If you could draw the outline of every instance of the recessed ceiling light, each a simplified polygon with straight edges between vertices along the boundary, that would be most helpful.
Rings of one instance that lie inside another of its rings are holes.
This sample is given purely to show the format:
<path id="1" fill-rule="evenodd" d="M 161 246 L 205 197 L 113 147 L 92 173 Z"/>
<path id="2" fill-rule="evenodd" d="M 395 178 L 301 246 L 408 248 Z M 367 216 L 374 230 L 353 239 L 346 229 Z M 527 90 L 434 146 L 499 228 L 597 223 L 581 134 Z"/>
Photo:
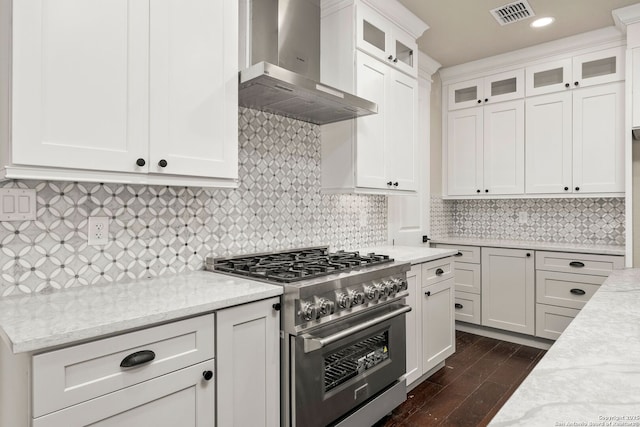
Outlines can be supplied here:
<path id="1" fill-rule="evenodd" d="M 538 28 L 550 25 L 552 23 L 556 20 L 552 17 L 543 17 L 538 19 L 537 19 L 529 25 L 533 28 Z"/>

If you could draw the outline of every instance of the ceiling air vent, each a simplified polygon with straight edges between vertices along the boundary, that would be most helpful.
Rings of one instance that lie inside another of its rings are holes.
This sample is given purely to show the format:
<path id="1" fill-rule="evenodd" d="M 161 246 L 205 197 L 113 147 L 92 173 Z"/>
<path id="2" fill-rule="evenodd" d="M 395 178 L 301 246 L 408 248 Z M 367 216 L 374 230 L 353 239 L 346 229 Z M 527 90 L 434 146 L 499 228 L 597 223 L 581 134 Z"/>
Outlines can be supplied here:
<path id="1" fill-rule="evenodd" d="M 522 1 L 513 2 L 492 10 L 490 12 L 498 22 L 501 25 L 511 24 L 531 17 L 536 15 L 526 0 L 520 0 Z"/>

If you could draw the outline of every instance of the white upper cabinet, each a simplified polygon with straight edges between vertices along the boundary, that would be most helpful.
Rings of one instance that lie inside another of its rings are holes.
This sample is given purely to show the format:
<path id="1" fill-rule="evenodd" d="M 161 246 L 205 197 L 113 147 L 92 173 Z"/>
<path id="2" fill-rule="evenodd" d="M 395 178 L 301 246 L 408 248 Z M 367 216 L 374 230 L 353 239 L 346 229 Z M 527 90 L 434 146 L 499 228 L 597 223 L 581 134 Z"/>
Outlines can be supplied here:
<path id="1" fill-rule="evenodd" d="M 575 88 L 584 87 L 624 80 L 625 76 L 624 55 L 624 47 L 612 48 L 530 66 L 526 67 L 526 96 L 540 95 Z"/>
<path id="2" fill-rule="evenodd" d="M 497 74 L 482 78 L 457 83 L 449 85 L 448 90 L 448 106 L 449 110 L 454 110 L 492 103 L 517 99 L 524 97 L 524 68 Z"/>
<path id="3" fill-rule="evenodd" d="M 454 111 L 448 114 L 447 174 L 448 195 L 497 195 L 518 194 L 524 192 L 524 100 L 517 100 L 483 107 Z"/>
<path id="4" fill-rule="evenodd" d="M 350 192 L 384 194 L 414 193 L 418 189 L 419 163 L 419 136 L 417 63 L 414 54 L 416 37 L 402 30 L 399 23 L 383 16 L 379 11 L 385 8 L 403 8 L 399 3 L 388 1 L 362 1 L 356 0 L 343 7 L 323 9 L 321 25 L 321 80 L 328 84 L 374 102 L 378 105 L 378 113 L 353 120 L 324 125 L 321 130 L 322 146 L 322 189 L 327 192 Z M 420 34 L 427 26 L 405 10 L 408 19 Z M 371 6 L 374 2 L 380 7 L 375 9 Z"/>
<path id="5" fill-rule="evenodd" d="M 414 38 L 370 7 L 360 2 L 356 7 L 357 20 L 356 47 L 382 61 L 391 65 L 412 76 L 417 77 L 417 44 Z"/>
<path id="6" fill-rule="evenodd" d="M 51 2 L 40 0 L 13 1 L 11 111 L 12 132 L 9 141 L 2 141 L 9 155 L 4 161 L 6 178 L 38 178 L 147 183 L 184 184 L 197 181 L 201 185 L 233 186 L 237 174 L 237 1 L 166 0 L 134 2 L 125 0 L 97 1 L 70 0 Z"/>

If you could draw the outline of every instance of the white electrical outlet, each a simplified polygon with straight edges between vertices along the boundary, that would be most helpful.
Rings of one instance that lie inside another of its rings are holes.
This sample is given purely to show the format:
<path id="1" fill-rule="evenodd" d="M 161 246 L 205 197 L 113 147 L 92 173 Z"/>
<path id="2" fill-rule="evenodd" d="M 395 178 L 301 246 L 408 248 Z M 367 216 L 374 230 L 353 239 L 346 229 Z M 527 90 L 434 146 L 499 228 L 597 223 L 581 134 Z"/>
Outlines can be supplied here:
<path id="1" fill-rule="evenodd" d="M 109 217 L 89 217 L 88 222 L 88 244 L 96 246 L 101 245 L 105 245 L 108 243 L 109 229 Z"/>

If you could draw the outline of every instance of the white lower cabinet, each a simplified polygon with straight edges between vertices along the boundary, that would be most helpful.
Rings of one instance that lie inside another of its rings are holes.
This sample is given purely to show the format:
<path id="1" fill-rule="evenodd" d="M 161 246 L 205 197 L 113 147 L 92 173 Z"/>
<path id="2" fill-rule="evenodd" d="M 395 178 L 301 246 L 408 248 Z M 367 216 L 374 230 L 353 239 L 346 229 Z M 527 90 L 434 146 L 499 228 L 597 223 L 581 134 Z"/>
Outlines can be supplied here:
<path id="1" fill-rule="evenodd" d="M 535 285 L 534 281 L 535 275 L 533 251 L 516 249 L 488 248 L 482 248 L 482 325 L 525 334 L 533 335 L 535 330 Z"/>
<path id="2" fill-rule="evenodd" d="M 422 323 L 423 331 L 422 354 L 422 362 L 423 372 L 427 372 L 443 361 L 455 351 L 454 308 L 454 279 L 450 278 L 431 285 L 422 287 Z"/>
<path id="3" fill-rule="evenodd" d="M 203 372 L 213 371 L 213 359 L 121 390 L 33 420 L 33 427 L 79 427 L 83 426 L 118 427 L 137 427 L 142 426 L 165 427 L 209 427 L 215 425 L 215 392 L 214 377 L 208 381 L 204 379 Z"/>
<path id="4" fill-rule="evenodd" d="M 279 297 L 233 307 L 216 312 L 217 332 L 216 342 L 217 382 L 217 424 L 221 426 L 268 426 L 275 427 L 280 425 L 280 362 L 279 311 L 273 306 L 279 303 Z"/>
<path id="5" fill-rule="evenodd" d="M 406 303 L 413 309 L 406 316 L 407 327 L 406 372 L 406 380 L 408 386 L 414 383 L 449 356 L 455 352 L 454 291 L 453 258 L 449 257 L 420 264 L 413 265 L 411 270 L 407 275 L 409 295 L 406 299 Z"/>

